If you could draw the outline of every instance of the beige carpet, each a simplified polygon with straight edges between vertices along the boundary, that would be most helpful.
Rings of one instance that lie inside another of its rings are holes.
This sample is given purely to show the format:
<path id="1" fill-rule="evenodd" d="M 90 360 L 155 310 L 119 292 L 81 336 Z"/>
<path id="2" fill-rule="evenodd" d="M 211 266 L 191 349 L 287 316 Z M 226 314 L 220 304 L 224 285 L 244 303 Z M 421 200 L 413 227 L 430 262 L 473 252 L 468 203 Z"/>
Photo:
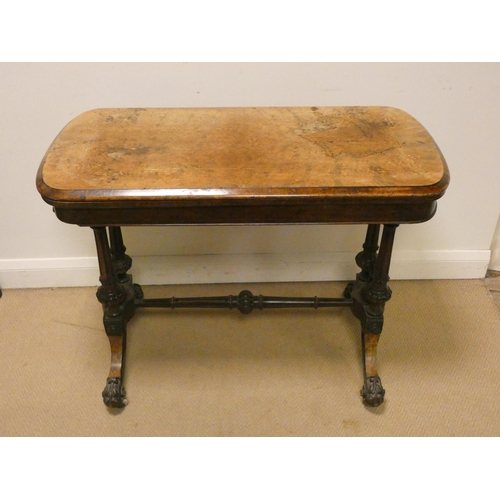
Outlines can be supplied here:
<path id="1" fill-rule="evenodd" d="M 500 432 L 500 400 L 497 396 L 500 378 L 500 314 L 482 280 L 437 281 L 392 282 L 393 298 L 386 307 L 386 322 L 379 349 L 379 368 L 386 392 L 386 403 L 375 410 L 363 406 L 359 394 L 362 383 L 359 325 L 347 308 L 328 310 L 256 311 L 246 317 L 235 311 L 140 310 L 130 323 L 125 384 L 130 405 L 123 410 L 106 409 L 100 396 L 109 368 L 109 346 L 101 324 L 101 311 L 93 288 L 23 290 L 5 290 L 0 302 L 0 436 L 498 436 Z M 147 296 L 234 294 L 247 287 L 255 293 L 271 294 L 340 296 L 345 284 L 339 283 L 277 284 L 145 287 Z"/>

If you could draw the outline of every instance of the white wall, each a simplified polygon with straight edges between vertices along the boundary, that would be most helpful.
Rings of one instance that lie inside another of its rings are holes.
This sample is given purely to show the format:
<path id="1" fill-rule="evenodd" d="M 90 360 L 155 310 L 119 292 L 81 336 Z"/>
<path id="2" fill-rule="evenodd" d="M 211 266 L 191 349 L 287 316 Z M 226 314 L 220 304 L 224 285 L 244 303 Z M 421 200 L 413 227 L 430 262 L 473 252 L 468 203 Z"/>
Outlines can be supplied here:
<path id="1" fill-rule="evenodd" d="M 2 177 L 0 204 L 0 287 L 22 287 L 96 285 L 98 278 L 92 230 L 60 223 L 35 190 L 35 174 L 47 147 L 66 123 L 84 110 L 100 107 L 270 106 L 385 105 L 402 108 L 423 123 L 439 145 L 451 170 L 451 184 L 433 219 L 425 224 L 401 227 L 397 233 L 391 278 L 482 278 L 489 261 L 493 235 L 500 210 L 500 140 L 500 64 L 468 63 L 159 63 L 17 63 L 0 63 L 0 166 Z M 362 227 L 301 226 L 297 227 L 124 228 L 128 252 L 134 259 L 134 278 L 145 283 L 178 282 L 349 279 L 356 270 L 352 255 L 359 250 L 364 231 Z"/>

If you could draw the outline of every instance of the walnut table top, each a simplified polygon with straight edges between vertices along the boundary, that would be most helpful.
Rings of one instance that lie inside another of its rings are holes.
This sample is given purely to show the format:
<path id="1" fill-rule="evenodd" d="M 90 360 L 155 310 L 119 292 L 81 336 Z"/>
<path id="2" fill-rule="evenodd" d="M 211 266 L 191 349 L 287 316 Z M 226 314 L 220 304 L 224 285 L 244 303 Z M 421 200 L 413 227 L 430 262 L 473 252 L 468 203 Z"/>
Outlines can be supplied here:
<path id="1" fill-rule="evenodd" d="M 43 160 L 38 173 L 37 186 L 45 201 L 56 207 L 56 214 L 65 222 L 88 225 L 235 223 L 384 223 L 420 222 L 433 216 L 436 200 L 444 193 L 449 181 L 447 166 L 435 142 L 419 122 L 403 111 L 387 107 L 290 107 L 286 108 L 193 108 L 99 109 L 86 112 L 72 120 L 55 139 Z"/>

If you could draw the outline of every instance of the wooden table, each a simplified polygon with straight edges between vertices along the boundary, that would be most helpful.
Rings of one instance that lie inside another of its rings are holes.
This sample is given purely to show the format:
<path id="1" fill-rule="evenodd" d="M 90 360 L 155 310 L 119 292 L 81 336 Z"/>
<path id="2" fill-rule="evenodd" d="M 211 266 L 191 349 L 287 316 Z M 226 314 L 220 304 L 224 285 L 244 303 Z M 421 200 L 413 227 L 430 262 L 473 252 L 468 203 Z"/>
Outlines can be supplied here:
<path id="1" fill-rule="evenodd" d="M 434 215 L 437 201 L 448 187 L 449 175 L 445 161 L 433 139 L 417 121 L 403 111 L 387 107 L 294 107 L 284 108 L 114 109 L 98 109 L 84 113 L 71 121 L 55 139 L 43 159 L 37 175 L 37 187 L 44 200 L 54 207 L 57 217 L 64 222 L 93 228 L 99 262 L 101 284 L 96 295 L 104 310 L 104 327 L 111 345 L 111 368 L 103 394 L 104 403 L 111 407 L 122 407 L 127 403 L 123 381 L 127 322 L 139 307 L 224 307 L 248 313 L 255 309 L 293 307 L 328 307 L 349 306 L 361 323 L 364 367 L 363 402 L 375 407 L 383 402 L 385 393 L 377 371 L 377 346 L 383 324 L 384 305 L 391 297 L 388 274 L 395 231 L 399 224 L 424 222 Z M 243 290 L 238 296 L 153 299 L 147 299 L 128 271 L 133 261 L 125 252 L 120 226 L 132 225 L 256 224 L 367 224 L 366 239 L 356 261 L 361 270 L 347 287 L 342 298 L 294 297 L 266 297 Z"/>

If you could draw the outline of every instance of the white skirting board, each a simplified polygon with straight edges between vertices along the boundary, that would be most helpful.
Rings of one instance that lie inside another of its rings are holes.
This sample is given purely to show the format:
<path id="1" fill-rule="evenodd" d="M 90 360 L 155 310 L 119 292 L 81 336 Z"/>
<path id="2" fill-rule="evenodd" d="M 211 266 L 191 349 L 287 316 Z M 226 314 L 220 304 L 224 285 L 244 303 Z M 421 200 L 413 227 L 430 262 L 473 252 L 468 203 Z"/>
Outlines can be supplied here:
<path id="1" fill-rule="evenodd" d="M 272 282 L 317 281 L 350 281 L 359 270 L 354 261 L 355 254 L 348 252 L 328 253 L 206 255 L 133 257 L 133 266 L 131 270 L 135 282 L 145 285 L 170 284 Z M 43 259 L 10 259 L 0 260 L 0 287 L 4 289 L 13 288 L 40 288 L 90 286 L 99 286 L 99 272 L 96 257 L 83 257 L 79 258 Z M 390 275 L 392 280 L 441 279 L 479 279 L 485 277 L 490 257 L 490 250 L 427 251 L 393 252 Z"/>

